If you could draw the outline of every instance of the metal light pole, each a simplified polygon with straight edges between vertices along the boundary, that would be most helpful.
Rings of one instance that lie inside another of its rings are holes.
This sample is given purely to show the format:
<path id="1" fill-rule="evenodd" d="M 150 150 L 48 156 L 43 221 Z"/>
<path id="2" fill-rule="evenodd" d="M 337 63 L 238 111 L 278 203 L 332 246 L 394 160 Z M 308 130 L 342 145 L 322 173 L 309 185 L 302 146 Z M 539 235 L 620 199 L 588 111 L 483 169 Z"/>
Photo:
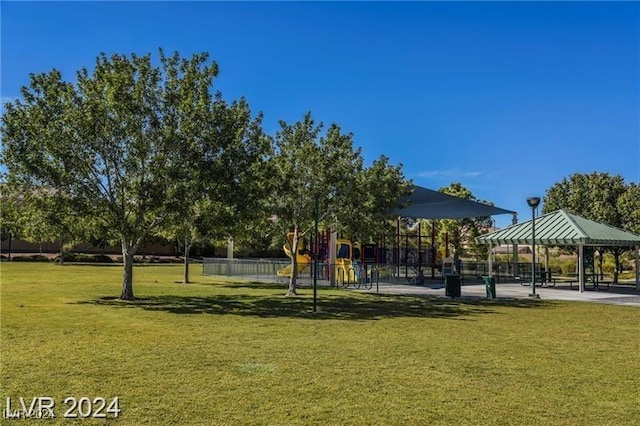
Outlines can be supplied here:
<path id="1" fill-rule="evenodd" d="M 536 288 L 535 265 L 536 260 L 535 239 L 535 209 L 539 206 L 540 202 L 540 197 L 530 197 L 526 199 L 528 204 L 532 210 L 532 279 L 531 283 L 532 287 L 532 292 L 529 296 L 536 298 L 539 298 L 539 296 L 536 292 Z"/>
<path id="2" fill-rule="evenodd" d="M 319 251 L 318 248 L 318 220 L 319 200 L 317 194 L 315 197 L 314 222 L 314 243 L 315 245 L 313 249 L 313 307 L 313 313 L 317 312 L 317 255 Z"/>

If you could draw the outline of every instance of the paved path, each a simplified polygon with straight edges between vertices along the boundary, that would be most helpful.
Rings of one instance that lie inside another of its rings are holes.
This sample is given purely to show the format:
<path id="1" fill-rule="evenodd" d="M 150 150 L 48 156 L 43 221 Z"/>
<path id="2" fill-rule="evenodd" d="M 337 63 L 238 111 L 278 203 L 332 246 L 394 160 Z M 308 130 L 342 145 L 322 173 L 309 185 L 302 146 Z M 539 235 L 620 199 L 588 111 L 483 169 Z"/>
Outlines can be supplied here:
<path id="1" fill-rule="evenodd" d="M 568 287 L 537 287 L 536 292 L 541 299 L 554 300 L 578 301 L 627 305 L 640 307 L 640 293 L 633 288 L 613 286 L 607 291 L 601 290 L 595 291 L 590 289 L 580 294 L 575 285 L 573 290 Z M 428 283 L 423 286 L 409 285 L 392 285 L 380 283 L 378 292 L 388 294 L 400 294 L 427 295 L 445 297 L 445 285 L 440 283 Z M 496 295 L 498 299 L 505 298 L 530 298 L 531 286 L 524 286 L 519 283 L 496 283 Z M 485 284 L 480 283 L 463 283 L 461 287 L 461 298 L 486 298 Z M 375 285 L 370 292 L 376 292 Z"/>

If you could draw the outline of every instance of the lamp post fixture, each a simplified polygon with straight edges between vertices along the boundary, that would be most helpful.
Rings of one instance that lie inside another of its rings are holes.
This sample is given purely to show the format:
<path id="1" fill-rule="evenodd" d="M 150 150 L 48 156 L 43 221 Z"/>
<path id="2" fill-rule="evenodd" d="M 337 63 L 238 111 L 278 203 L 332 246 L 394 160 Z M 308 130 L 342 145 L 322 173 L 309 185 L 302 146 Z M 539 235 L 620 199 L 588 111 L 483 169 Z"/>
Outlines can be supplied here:
<path id="1" fill-rule="evenodd" d="M 530 197 L 526 199 L 528 204 L 532 210 L 532 279 L 531 284 L 532 288 L 532 292 L 529 296 L 536 298 L 539 298 L 539 296 L 536 292 L 536 282 L 535 265 L 536 259 L 535 252 L 536 254 L 535 245 L 535 210 L 539 205 L 541 201 L 539 197 Z"/>

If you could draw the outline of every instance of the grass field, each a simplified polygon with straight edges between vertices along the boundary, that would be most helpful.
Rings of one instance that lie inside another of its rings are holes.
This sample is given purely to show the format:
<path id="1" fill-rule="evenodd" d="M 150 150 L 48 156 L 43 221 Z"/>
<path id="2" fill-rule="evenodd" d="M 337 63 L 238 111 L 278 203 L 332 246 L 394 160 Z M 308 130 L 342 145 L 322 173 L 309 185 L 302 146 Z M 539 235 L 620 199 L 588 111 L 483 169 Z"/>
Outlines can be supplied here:
<path id="1" fill-rule="evenodd" d="M 613 305 L 526 300 L 494 301 L 379 295 L 320 289 L 319 314 L 311 313 L 311 290 L 303 289 L 299 298 L 284 298 L 284 286 L 224 281 L 194 274 L 195 284 L 176 284 L 181 278 L 181 266 L 137 266 L 134 271 L 136 302 L 121 302 L 115 298 L 120 292 L 121 267 L 1 263 L 1 407 L 9 396 L 15 405 L 19 397 L 49 396 L 55 399 L 57 420 L 63 422 L 64 397 L 119 398 L 120 415 L 109 424 L 241 425 L 250 424 L 368 424 L 510 424 L 616 425 L 640 423 L 640 309 Z M 105 424 L 104 420 L 85 419 L 78 424 Z"/>

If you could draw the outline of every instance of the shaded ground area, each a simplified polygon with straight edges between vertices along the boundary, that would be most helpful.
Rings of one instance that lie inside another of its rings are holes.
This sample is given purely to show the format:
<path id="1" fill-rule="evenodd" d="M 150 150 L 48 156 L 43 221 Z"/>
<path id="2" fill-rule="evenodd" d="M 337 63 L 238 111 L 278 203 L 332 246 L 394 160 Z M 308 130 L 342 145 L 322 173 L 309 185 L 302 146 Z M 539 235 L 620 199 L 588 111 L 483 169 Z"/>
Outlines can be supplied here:
<path id="1" fill-rule="evenodd" d="M 361 320 L 372 320 L 396 317 L 465 318 L 497 312 L 493 308 L 497 306 L 507 306 L 519 308 L 541 308 L 549 305 L 548 301 L 527 299 L 503 299 L 489 300 L 464 298 L 452 299 L 442 297 L 380 294 L 356 294 L 349 292 L 342 296 L 321 294 L 318 301 L 318 312 L 312 312 L 312 299 L 308 297 L 284 297 L 280 295 L 270 295 L 260 296 L 240 294 L 234 295 L 219 295 L 202 297 L 167 295 L 141 298 L 133 301 L 122 301 L 114 297 L 105 297 L 94 300 L 79 302 L 85 304 L 108 305 L 123 308 L 136 308 L 153 311 L 162 311 L 177 314 L 206 314 L 221 315 L 225 314 L 264 317 L 289 317 L 314 319 Z"/>

